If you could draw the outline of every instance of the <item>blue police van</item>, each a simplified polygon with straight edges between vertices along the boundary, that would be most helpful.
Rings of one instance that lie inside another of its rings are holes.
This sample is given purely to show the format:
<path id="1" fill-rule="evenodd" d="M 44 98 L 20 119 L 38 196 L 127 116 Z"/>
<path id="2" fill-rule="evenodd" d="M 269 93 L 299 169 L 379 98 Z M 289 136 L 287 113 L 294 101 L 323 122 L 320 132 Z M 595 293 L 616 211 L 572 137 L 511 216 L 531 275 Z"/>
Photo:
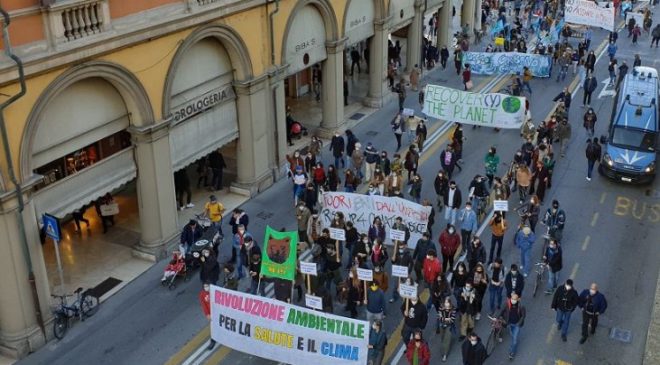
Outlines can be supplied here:
<path id="1" fill-rule="evenodd" d="M 618 89 L 613 107 L 608 136 L 601 136 L 605 151 L 598 169 L 601 174 L 615 180 L 627 183 L 640 184 L 652 183 L 656 174 L 656 154 L 658 150 L 658 138 L 659 134 L 657 101 L 658 95 L 658 74 L 655 68 L 638 66 L 634 68 L 632 74 L 626 75 Z"/>

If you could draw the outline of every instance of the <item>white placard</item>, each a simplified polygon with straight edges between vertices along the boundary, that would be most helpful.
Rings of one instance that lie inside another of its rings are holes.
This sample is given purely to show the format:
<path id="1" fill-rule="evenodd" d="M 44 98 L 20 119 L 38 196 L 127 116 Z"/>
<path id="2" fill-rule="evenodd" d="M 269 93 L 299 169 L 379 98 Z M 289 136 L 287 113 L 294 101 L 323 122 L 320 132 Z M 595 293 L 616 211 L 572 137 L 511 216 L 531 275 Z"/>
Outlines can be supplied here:
<path id="1" fill-rule="evenodd" d="M 508 211 L 508 201 L 506 200 L 494 200 L 493 205 L 493 210 L 496 211 L 504 212 Z"/>
<path id="2" fill-rule="evenodd" d="M 220 344 L 241 352 L 279 362 L 291 364 L 302 364 L 365 365 L 368 359 L 369 322 L 339 316 L 283 302 L 273 299 L 239 292 L 212 285 L 209 297 L 211 305 L 211 338 Z M 340 352 L 334 352 L 339 348 L 344 350 Z"/>
<path id="3" fill-rule="evenodd" d="M 322 299 L 321 297 L 315 296 L 309 294 L 305 294 L 305 303 L 308 308 L 318 309 L 319 310 L 323 310 Z"/>
<path id="4" fill-rule="evenodd" d="M 417 242 L 427 230 L 428 218 L 431 212 L 431 206 L 426 207 L 406 199 L 395 197 L 389 197 L 341 192 L 325 192 L 323 196 L 322 210 L 319 215 L 324 228 L 330 227 L 334 216 L 339 212 L 343 213 L 347 221 L 351 221 L 360 233 L 368 233 L 369 228 L 375 218 L 380 218 L 387 231 L 396 223 L 397 217 L 401 217 L 403 224 L 410 230 L 409 248 L 414 249 Z"/>
<path id="5" fill-rule="evenodd" d="M 310 275 L 317 276 L 317 264 L 313 262 L 300 262 L 300 271 L 302 274 L 306 274 Z"/>
<path id="6" fill-rule="evenodd" d="M 401 242 L 405 241 L 405 231 L 393 229 L 391 229 L 389 230 L 390 234 L 390 239 L 393 241 L 401 241 Z"/>
<path id="7" fill-rule="evenodd" d="M 340 228 L 334 228 L 330 227 L 329 230 L 330 234 L 330 238 L 335 240 L 344 241 L 345 239 L 345 230 Z"/>
<path id="8" fill-rule="evenodd" d="M 409 274 L 408 269 L 408 267 L 399 265 L 392 265 L 392 276 L 394 277 L 398 277 L 407 278 Z"/>
<path id="9" fill-rule="evenodd" d="M 401 114 L 406 117 L 413 116 L 414 114 L 414 110 L 410 108 L 404 108 Z"/>
<path id="10" fill-rule="evenodd" d="M 613 31 L 615 24 L 615 16 L 614 7 L 607 8 L 603 8 L 591 1 L 579 0 L 566 0 L 565 5 L 565 21 L 571 23 L 600 27 L 609 31 Z"/>
<path id="11" fill-rule="evenodd" d="M 399 287 L 399 294 L 404 298 L 411 298 L 409 299 L 417 298 L 417 285 L 400 284 Z"/>
<path id="12" fill-rule="evenodd" d="M 358 279 L 360 280 L 367 281 L 373 281 L 373 272 L 371 269 L 367 269 L 357 268 Z"/>

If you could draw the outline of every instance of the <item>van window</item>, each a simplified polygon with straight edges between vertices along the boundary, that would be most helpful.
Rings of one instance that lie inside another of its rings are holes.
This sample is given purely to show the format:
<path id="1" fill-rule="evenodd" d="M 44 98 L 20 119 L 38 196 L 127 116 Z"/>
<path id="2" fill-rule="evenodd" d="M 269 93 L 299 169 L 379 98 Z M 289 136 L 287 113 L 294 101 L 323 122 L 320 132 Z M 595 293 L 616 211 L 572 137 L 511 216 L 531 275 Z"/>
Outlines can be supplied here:
<path id="1" fill-rule="evenodd" d="M 612 140 L 612 144 L 629 149 L 654 152 L 655 136 L 654 132 L 622 127 L 615 127 L 613 133 Z"/>

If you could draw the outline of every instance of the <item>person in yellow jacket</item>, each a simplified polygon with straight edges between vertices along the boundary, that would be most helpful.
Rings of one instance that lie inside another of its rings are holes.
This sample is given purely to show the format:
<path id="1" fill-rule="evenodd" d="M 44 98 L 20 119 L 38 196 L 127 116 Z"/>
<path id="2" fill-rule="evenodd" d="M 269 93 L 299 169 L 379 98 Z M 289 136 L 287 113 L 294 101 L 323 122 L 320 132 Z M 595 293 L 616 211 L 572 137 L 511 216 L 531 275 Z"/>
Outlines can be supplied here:
<path id="1" fill-rule="evenodd" d="M 523 76 L 522 91 L 524 91 L 526 87 L 530 94 L 531 96 L 532 92 L 530 85 L 530 81 L 532 80 L 533 76 L 531 71 L 528 67 L 524 66 Z"/>
<path id="2" fill-rule="evenodd" d="M 506 231 L 508 227 L 507 221 L 504 218 L 500 212 L 495 212 L 489 223 L 492 232 L 490 253 L 488 261 L 488 264 L 492 263 L 495 258 L 501 257 L 501 252 L 503 240 Z M 495 249 L 496 244 L 497 246 L 497 255 L 494 257 Z"/>
<path id="3" fill-rule="evenodd" d="M 211 195 L 208 202 L 205 204 L 204 211 L 204 215 L 210 219 L 212 227 L 217 230 L 221 237 L 223 237 L 223 233 L 221 227 L 221 222 L 225 208 L 217 199 L 215 195 Z"/>

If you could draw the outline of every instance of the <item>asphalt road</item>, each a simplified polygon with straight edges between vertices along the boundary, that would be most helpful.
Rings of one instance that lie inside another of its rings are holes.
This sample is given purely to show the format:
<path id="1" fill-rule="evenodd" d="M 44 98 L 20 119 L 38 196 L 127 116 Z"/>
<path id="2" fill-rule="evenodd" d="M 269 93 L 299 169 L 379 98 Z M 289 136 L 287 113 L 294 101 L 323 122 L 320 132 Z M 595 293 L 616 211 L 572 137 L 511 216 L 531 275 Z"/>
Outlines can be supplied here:
<path id="1" fill-rule="evenodd" d="M 586 181 L 585 141 L 588 136 L 582 127 L 582 93 L 578 91 L 570 111 L 570 120 L 573 127 L 572 139 L 565 158 L 558 158 L 551 189 L 547 193 L 546 203 L 558 198 L 567 215 L 564 244 L 564 267 L 559 280 L 574 277 L 577 290 L 585 289 L 593 281 L 597 282 L 609 301 L 608 311 L 601 318 L 596 336 L 579 346 L 581 316 L 578 311 L 573 316 L 567 343 L 563 343 L 556 332 L 549 297 L 542 295 L 533 298 L 527 288 L 521 301 L 527 308 L 528 318 L 520 336 L 518 355 L 514 361 L 520 364 L 554 364 L 558 360 L 574 364 L 637 364 L 641 361 L 659 266 L 660 248 L 657 243 L 660 232 L 660 189 L 657 182 L 653 186 L 637 187 L 622 185 L 597 176 L 590 182 Z M 83 323 L 77 323 L 63 341 L 53 342 L 18 364 L 164 364 L 207 326 L 197 302 L 197 294 L 201 286 L 196 277 L 172 291 L 165 290 L 158 284 L 165 262 L 160 262 L 105 302 L 97 315 Z M 504 172 L 515 151 L 522 143 L 517 130 L 495 132 L 486 128 L 477 129 L 465 128 L 464 170 L 454 176 L 464 193 L 472 176 L 484 173 L 483 158 L 489 145 L 496 146 L 503 163 L 498 173 Z M 250 231 L 259 239 L 266 225 L 295 229 L 295 221 L 289 180 L 283 180 L 242 206 L 251 216 Z M 371 142 L 379 149 L 394 150 L 396 143 L 388 125 L 398 106 L 393 101 L 352 129 L 362 142 Z M 531 108 L 535 122 L 546 118 L 553 106 L 551 99 L 573 80 L 570 74 L 564 83 L 558 83 L 551 79 L 532 80 Z M 435 144 L 425 147 L 419 172 L 424 180 L 423 197 L 434 198 L 433 179 L 439 168 L 439 154 L 447 138 L 442 135 Z M 619 59 L 625 59 L 631 66 L 634 53 L 641 54 L 643 65 L 655 66 L 660 50 L 647 48 L 650 41 L 645 35 L 638 46 L 632 46 L 624 33 L 619 42 Z M 218 346 L 208 363 L 259 365 L 274 363 Z M 398 303 L 389 304 L 385 328 L 393 337 L 389 342 L 386 359 L 391 359 L 399 352 L 400 340 L 396 340 L 401 318 Z M 598 114 L 597 136 L 605 133 L 612 102 L 611 96 L 593 100 L 592 105 Z M 452 69 L 431 72 L 425 81 L 460 88 L 461 82 Z M 506 266 L 519 261 L 519 255 L 511 243 L 513 232 L 509 231 L 504 241 L 503 259 Z M 438 341 L 433 333 L 435 315 L 431 315 L 425 334 L 431 345 L 432 363 L 439 363 Z M 508 362 L 508 334 L 497 349 L 487 363 L 498 364 Z M 594 95 L 598 94 L 607 75 L 607 56 L 598 61 L 596 77 L 601 84 Z M 631 343 L 626 343 L 608 338 L 613 328 L 631 331 Z M 460 363 L 460 345 L 454 340 L 448 363 Z M 482 319 L 475 330 L 485 341 L 489 330 L 487 321 Z M 434 228 L 434 242 L 446 223 L 439 213 Z M 410 93 L 405 105 L 419 110 L 416 95 Z M 599 30 L 595 32 L 593 47 L 600 45 L 606 33 Z M 493 78 L 474 77 L 475 85 L 483 85 Z M 487 228 L 481 236 L 489 249 L 490 232 Z M 429 134 L 441 125 L 439 121 L 430 121 Z M 541 246 L 538 240 L 532 257 L 540 257 Z M 226 243 L 221 261 L 227 260 L 230 252 Z M 346 314 L 337 303 L 335 313 Z M 324 160 L 330 162 L 330 155 L 325 151 Z M 509 225 L 518 224 L 514 217 Z"/>

